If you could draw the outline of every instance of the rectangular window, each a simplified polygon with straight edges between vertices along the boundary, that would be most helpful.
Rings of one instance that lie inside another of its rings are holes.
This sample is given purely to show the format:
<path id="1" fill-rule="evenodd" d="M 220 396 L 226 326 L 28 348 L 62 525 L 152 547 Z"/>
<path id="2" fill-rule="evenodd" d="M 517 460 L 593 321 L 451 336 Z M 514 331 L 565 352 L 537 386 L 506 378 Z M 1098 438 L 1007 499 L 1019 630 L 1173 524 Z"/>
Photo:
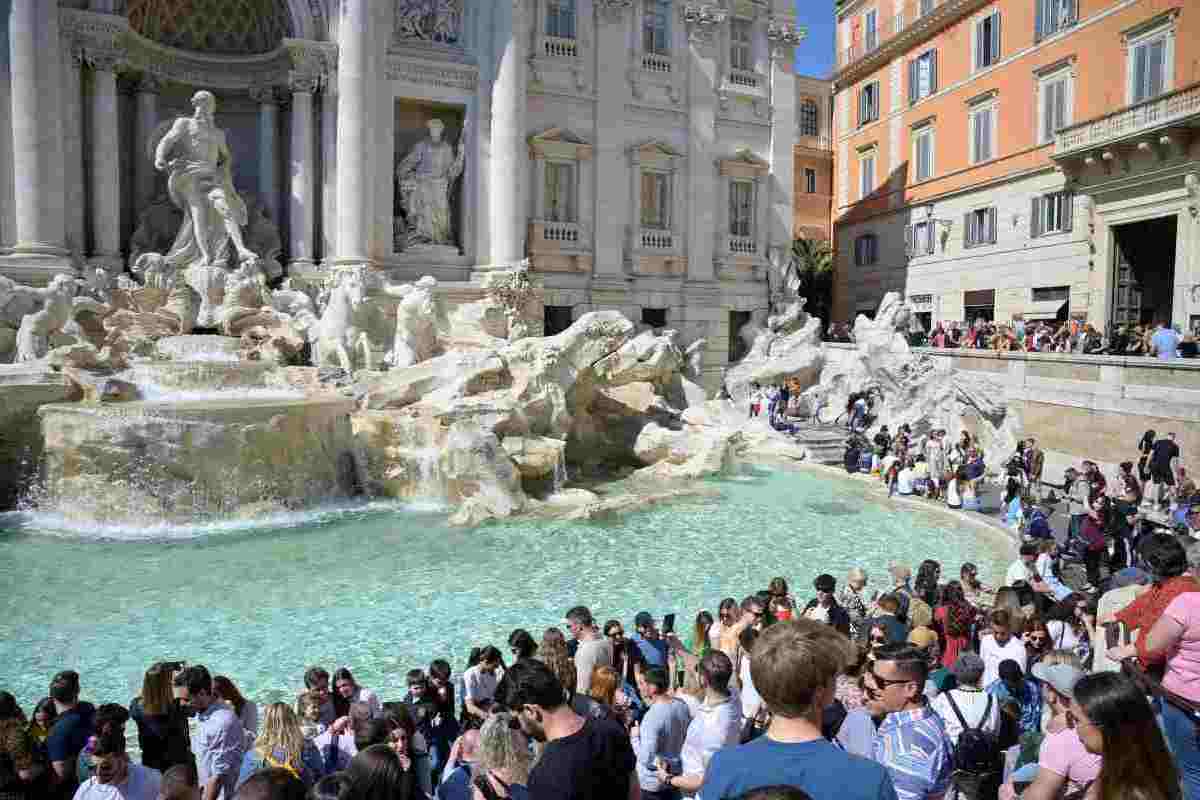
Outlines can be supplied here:
<path id="1" fill-rule="evenodd" d="M 731 236 L 748 237 L 753 235 L 753 219 L 754 185 L 751 181 L 735 180 L 730 182 L 729 213 Z"/>
<path id="2" fill-rule="evenodd" d="M 1166 66 L 1167 38 L 1165 32 L 1139 42 L 1130 48 L 1130 60 L 1132 72 L 1132 103 L 1137 104 L 1154 98 L 1164 93 L 1166 84 Z"/>
<path id="3" fill-rule="evenodd" d="M 736 363 L 741 360 L 749 353 L 750 345 L 745 341 L 746 337 L 739 335 L 743 329 L 752 322 L 752 313 L 748 311 L 738 311 L 734 310 L 728 312 L 729 328 L 730 332 L 728 358 L 730 364 Z"/>
<path id="4" fill-rule="evenodd" d="M 815 194 L 817 191 L 817 177 L 816 170 L 811 168 L 805 168 L 804 172 L 805 180 L 805 191 L 809 194 Z"/>
<path id="5" fill-rule="evenodd" d="M 800 108 L 800 120 L 801 136 L 808 136 L 815 137 L 819 135 L 819 112 L 817 103 L 809 98 L 802 101 Z"/>
<path id="6" fill-rule="evenodd" d="M 1034 0 L 1036 21 L 1035 26 L 1035 40 L 1039 41 L 1075 24 L 1077 20 L 1077 0 Z"/>
<path id="7" fill-rule="evenodd" d="M 994 145 L 996 114 L 996 108 L 991 105 L 973 110 L 970 115 L 971 155 L 971 163 L 976 164 L 988 161 L 995 157 Z"/>
<path id="8" fill-rule="evenodd" d="M 1040 85 L 1041 95 L 1039 141 L 1043 144 L 1052 142 L 1058 130 L 1070 125 L 1069 74 L 1063 73 L 1044 80 Z"/>
<path id="9" fill-rule="evenodd" d="M 641 314 L 641 320 L 643 324 L 655 329 L 665 328 L 667 324 L 667 308 L 643 308 Z"/>
<path id="10" fill-rule="evenodd" d="M 935 223 L 932 219 L 908 226 L 906 233 L 906 252 L 911 257 L 934 254 L 934 233 Z"/>
<path id="11" fill-rule="evenodd" d="M 547 0 L 546 23 L 545 32 L 547 36 L 570 39 L 576 39 L 575 14 L 575 0 Z"/>
<path id="12" fill-rule="evenodd" d="M 979 70 L 989 67 L 997 62 L 1000 57 L 1001 33 L 1001 19 L 999 11 L 997 11 L 976 22 L 974 34 L 975 44 L 975 69 Z"/>
<path id="13" fill-rule="evenodd" d="M 854 257 L 856 266 L 866 266 L 875 264 L 878 260 L 878 238 L 873 234 L 865 234 L 856 238 L 855 243 L 855 253 Z"/>
<path id="14" fill-rule="evenodd" d="M 1061 191 L 1033 198 L 1031 213 L 1031 236 L 1035 238 L 1048 234 L 1070 232 L 1073 228 L 1073 193 L 1066 191 Z"/>
<path id="15" fill-rule="evenodd" d="M 553 336 L 566 330 L 572 325 L 572 306 L 557 306 L 545 305 L 544 310 L 544 336 Z"/>
<path id="16" fill-rule="evenodd" d="M 647 53 L 662 55 L 670 55 L 670 31 L 669 27 L 670 13 L 670 0 L 645 0 L 645 9 L 643 19 L 643 50 Z"/>
<path id="17" fill-rule="evenodd" d="M 753 70 L 752 43 L 752 23 L 748 20 L 735 18 L 731 25 L 731 65 L 733 69 L 748 71 Z"/>
<path id="18" fill-rule="evenodd" d="M 870 53 L 874 51 L 878 48 L 878 15 L 876 10 L 873 9 L 868 11 L 864 14 L 864 53 Z"/>
<path id="19" fill-rule="evenodd" d="M 964 220 L 964 245 L 969 248 L 989 244 L 995 244 L 997 240 L 997 209 L 995 207 L 975 210 L 967 213 Z"/>
<path id="20" fill-rule="evenodd" d="M 574 169 L 572 164 L 548 162 L 545 165 L 545 212 L 547 220 L 559 222 L 574 222 Z"/>
<path id="21" fill-rule="evenodd" d="M 874 192 L 875 186 L 875 157 L 873 154 L 860 158 L 860 199 L 865 198 Z"/>
<path id="22" fill-rule="evenodd" d="M 859 94 L 859 126 L 878 120 L 880 112 L 880 86 L 877 80 L 861 87 Z"/>
<path id="23" fill-rule="evenodd" d="M 641 220 L 644 227 L 660 229 L 670 229 L 670 175 L 666 173 L 652 172 L 643 172 L 641 183 Z"/>
<path id="24" fill-rule="evenodd" d="M 913 104 L 937 92 L 937 55 L 936 50 L 930 50 L 913 60 L 909 62 L 909 103 Z"/>
<path id="25" fill-rule="evenodd" d="M 928 180 L 934 175 L 934 131 L 931 126 L 927 126 L 914 132 L 914 152 L 913 157 L 915 169 L 915 178 L 917 182 Z"/>
<path id="26" fill-rule="evenodd" d="M 1068 300 L 1070 295 L 1070 286 L 1059 286 L 1057 287 L 1034 287 L 1032 290 L 1032 302 L 1064 302 Z"/>

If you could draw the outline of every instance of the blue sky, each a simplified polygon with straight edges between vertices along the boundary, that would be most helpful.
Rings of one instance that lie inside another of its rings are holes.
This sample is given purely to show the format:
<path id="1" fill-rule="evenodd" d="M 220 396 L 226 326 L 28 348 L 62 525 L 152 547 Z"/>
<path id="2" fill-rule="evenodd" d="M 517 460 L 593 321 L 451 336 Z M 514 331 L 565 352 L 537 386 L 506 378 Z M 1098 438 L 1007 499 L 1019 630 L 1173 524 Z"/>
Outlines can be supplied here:
<path id="1" fill-rule="evenodd" d="M 795 0 L 798 25 L 807 26 L 809 33 L 808 37 L 796 50 L 796 73 L 823 77 L 829 76 L 833 69 L 833 51 L 835 20 L 832 0 Z"/>

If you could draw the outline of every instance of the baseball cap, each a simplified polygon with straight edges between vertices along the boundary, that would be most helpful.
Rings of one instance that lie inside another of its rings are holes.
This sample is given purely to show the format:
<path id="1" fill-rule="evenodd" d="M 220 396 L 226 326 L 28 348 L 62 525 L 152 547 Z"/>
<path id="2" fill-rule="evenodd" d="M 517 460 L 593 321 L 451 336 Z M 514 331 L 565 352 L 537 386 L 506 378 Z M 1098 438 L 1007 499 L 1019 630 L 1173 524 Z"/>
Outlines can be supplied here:
<path id="1" fill-rule="evenodd" d="M 913 629 L 908 636 L 908 643 L 923 649 L 927 648 L 938 641 L 938 637 L 935 631 L 927 627 L 922 626 Z"/>
<path id="2" fill-rule="evenodd" d="M 1031 674 L 1038 680 L 1049 684 L 1060 694 L 1072 700 L 1075 684 L 1085 675 L 1082 671 L 1068 664 L 1057 664 L 1048 666 L 1040 662 L 1032 667 Z"/>
<path id="3" fill-rule="evenodd" d="M 828 592 L 833 592 L 836 587 L 836 581 L 834 577 L 828 574 L 823 574 L 814 579 L 814 587 L 817 591 Z"/>
<path id="4" fill-rule="evenodd" d="M 652 626 L 654 623 L 654 617 L 647 611 L 641 611 L 636 614 L 634 620 L 635 628 Z"/>

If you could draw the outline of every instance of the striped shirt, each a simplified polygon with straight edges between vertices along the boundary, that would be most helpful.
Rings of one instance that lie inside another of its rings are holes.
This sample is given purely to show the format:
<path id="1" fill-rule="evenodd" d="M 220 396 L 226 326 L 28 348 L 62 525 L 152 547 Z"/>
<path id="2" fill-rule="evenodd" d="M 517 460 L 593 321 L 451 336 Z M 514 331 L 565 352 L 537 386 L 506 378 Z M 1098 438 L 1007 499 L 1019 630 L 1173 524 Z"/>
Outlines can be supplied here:
<path id="1" fill-rule="evenodd" d="M 926 704 L 919 709 L 888 714 L 880 727 L 874 750 L 874 760 L 884 766 L 891 775 L 899 800 L 941 800 L 950 788 L 953 769 L 952 745 L 945 732 L 943 720 Z"/>

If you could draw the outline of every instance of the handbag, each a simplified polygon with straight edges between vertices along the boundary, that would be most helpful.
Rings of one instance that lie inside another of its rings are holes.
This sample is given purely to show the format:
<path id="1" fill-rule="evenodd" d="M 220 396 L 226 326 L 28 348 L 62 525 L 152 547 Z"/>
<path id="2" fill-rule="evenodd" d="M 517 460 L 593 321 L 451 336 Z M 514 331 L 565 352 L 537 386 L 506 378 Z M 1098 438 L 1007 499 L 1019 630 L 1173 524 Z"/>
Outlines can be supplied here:
<path id="1" fill-rule="evenodd" d="M 771 718 L 770 712 L 764 708 L 760 708 L 757 714 L 752 718 L 745 720 L 742 727 L 739 737 L 739 744 L 745 744 L 759 737 L 766 731 L 769 726 Z"/>

